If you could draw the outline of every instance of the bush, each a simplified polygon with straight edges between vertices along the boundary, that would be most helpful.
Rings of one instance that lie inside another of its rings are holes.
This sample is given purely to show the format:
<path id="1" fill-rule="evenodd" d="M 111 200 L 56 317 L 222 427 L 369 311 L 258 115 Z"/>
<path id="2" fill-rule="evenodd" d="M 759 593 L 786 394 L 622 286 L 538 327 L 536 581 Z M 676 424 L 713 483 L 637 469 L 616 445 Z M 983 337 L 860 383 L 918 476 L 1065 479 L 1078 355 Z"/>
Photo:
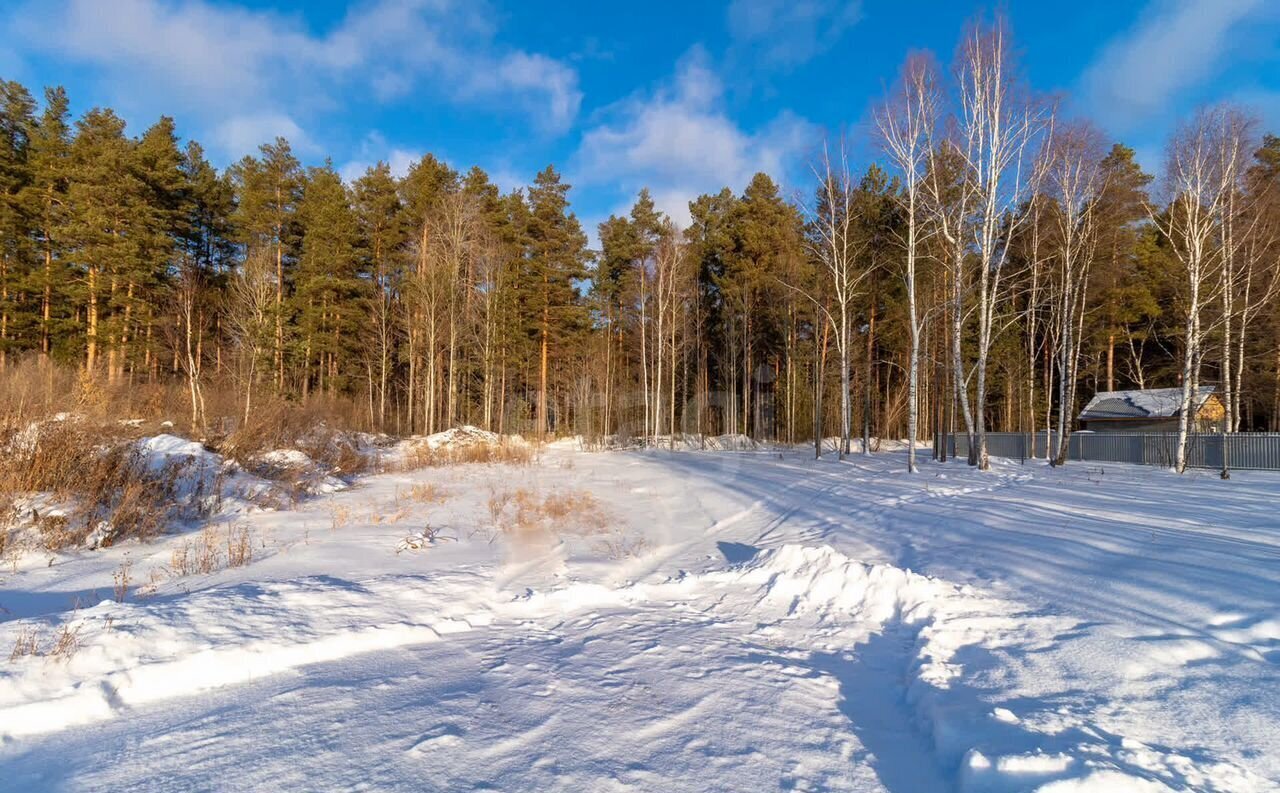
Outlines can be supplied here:
<path id="1" fill-rule="evenodd" d="M 427 467 L 436 467 L 472 463 L 500 463 L 516 465 L 529 465 L 535 457 L 535 448 L 526 444 L 513 441 L 504 440 L 493 444 L 474 444 L 459 446 L 445 446 L 432 449 L 424 440 L 407 445 L 399 467 L 403 470 L 415 470 Z"/>
<path id="2" fill-rule="evenodd" d="M 96 424 L 77 417 L 35 422 L 20 429 L 8 427 L 0 444 L 0 496 L 10 517 L 34 526 L 45 549 L 58 550 L 75 545 L 109 545 L 123 538 L 151 539 L 162 531 L 167 520 L 174 517 L 176 484 L 182 467 L 174 465 L 153 471 L 126 427 Z M 45 494 L 51 501 L 73 505 L 66 513 L 40 509 L 19 500 L 33 493 Z"/>

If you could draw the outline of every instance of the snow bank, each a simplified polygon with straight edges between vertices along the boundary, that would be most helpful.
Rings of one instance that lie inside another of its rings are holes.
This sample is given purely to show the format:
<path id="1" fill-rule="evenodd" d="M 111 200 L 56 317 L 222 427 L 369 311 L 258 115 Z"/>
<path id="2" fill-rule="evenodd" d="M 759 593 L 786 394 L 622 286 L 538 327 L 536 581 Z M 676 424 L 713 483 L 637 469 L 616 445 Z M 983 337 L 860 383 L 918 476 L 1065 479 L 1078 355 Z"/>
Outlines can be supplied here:
<path id="1" fill-rule="evenodd" d="M 617 659 L 642 678 L 655 674 L 682 695 L 697 693 L 700 679 L 730 656 L 762 697 L 760 676 L 781 670 L 779 696 L 838 696 L 834 679 L 856 674 L 858 682 L 840 681 L 845 697 L 887 692 L 872 718 L 881 721 L 898 717 L 881 709 L 901 707 L 931 747 L 919 761 L 937 764 L 960 791 L 1155 791 L 1167 789 L 1142 769 L 1173 768 L 1198 790 L 1263 790 L 1266 784 L 1230 765 L 1196 761 L 1125 738 L 1119 754 L 1106 742 L 1117 739 L 1102 726 L 1037 732 L 1023 724 L 1026 714 L 1044 706 L 1031 696 L 992 705 L 984 681 L 960 661 L 995 651 L 1033 652 L 1041 637 L 1068 627 L 1045 617 L 1028 618 L 1013 604 L 894 566 L 865 564 L 830 547 L 792 544 L 761 552 L 740 566 L 619 587 L 585 580 L 511 597 L 497 591 L 485 573 L 466 571 L 429 575 L 383 575 L 349 582 L 326 575 L 259 584 L 224 585 L 188 595 L 134 604 L 106 602 L 55 621 L 23 619 L 0 623 L 0 645 L 34 626 L 47 634 L 67 627 L 77 633 L 80 649 L 60 664 L 41 658 L 19 658 L 0 669 L 0 740 L 29 736 L 112 719 L 125 710 L 364 653 L 453 639 L 492 652 L 494 634 L 464 638 L 481 627 L 521 625 L 556 638 L 533 645 L 582 644 L 573 632 L 607 625 L 646 650 Z M 722 626 L 704 633 L 708 646 L 700 650 L 690 631 L 703 624 Z M 577 707 L 571 698 L 548 700 L 545 708 Z M 557 663 L 544 682 L 553 688 L 563 679 Z M 779 737 L 761 733 L 752 739 L 774 747 Z M 671 647 L 663 644 L 667 630 L 685 639 Z M 894 747 L 872 745 L 881 761 Z M 704 715 L 716 725 L 723 713 Z"/>
<path id="2" fill-rule="evenodd" d="M 173 497 L 175 505 L 187 509 L 195 509 L 202 515 L 238 513 L 276 501 L 283 496 L 278 486 L 266 479 L 244 470 L 234 462 L 194 441 L 166 434 L 140 439 L 137 446 L 152 474 L 165 474 L 172 479 L 174 487 Z"/>
<path id="3" fill-rule="evenodd" d="M 502 441 L 502 437 L 495 433 L 481 429 L 471 425 L 465 425 L 460 427 L 452 428 L 436 433 L 427 436 L 420 441 L 431 449 L 449 449 L 462 448 L 481 445 L 497 445 Z"/>
<path id="4" fill-rule="evenodd" d="M 758 603 L 782 609 L 790 616 L 810 614 L 820 617 L 849 616 L 879 625 L 895 620 L 914 622 L 934 616 L 933 609 L 940 600 L 956 594 L 954 587 L 902 569 L 885 565 L 868 565 L 850 558 L 828 546 L 786 545 L 778 549 L 762 553 L 739 573 L 738 582 L 758 588 Z"/>
<path id="5" fill-rule="evenodd" d="M 514 447 L 528 448 L 527 442 L 519 435 L 501 435 L 470 425 L 463 425 L 425 436 L 413 436 L 394 443 L 378 453 L 381 462 L 391 467 L 412 463 L 414 468 L 426 461 L 483 461 L 490 449 L 496 452 L 501 448 Z"/>
<path id="6" fill-rule="evenodd" d="M 250 461 L 254 468 L 271 479 L 288 478 L 295 482 L 307 494 L 323 494 L 332 493 L 347 489 L 348 483 L 336 476 L 326 472 L 324 468 L 303 451 L 296 449 L 278 449 L 259 454 Z"/>
<path id="7" fill-rule="evenodd" d="M 1166 767 L 1188 774 L 1189 760 L 1125 739 L 1127 751 L 1108 758 L 1109 746 L 1095 738 L 1094 728 L 1047 735 L 1024 725 L 1024 717 L 1043 706 L 1032 697 L 991 709 L 960 658 L 979 657 L 996 651 L 1016 656 L 1046 645 L 1046 639 L 1075 627 L 1069 620 L 1029 614 L 1019 606 L 951 583 L 892 566 L 859 562 L 828 546 L 788 545 L 762 552 L 741 567 L 697 577 L 720 588 L 733 587 L 746 595 L 724 594 L 719 608 L 739 609 L 759 620 L 775 614 L 781 627 L 797 621 L 803 645 L 835 632 L 849 641 L 851 656 L 883 654 L 873 637 L 893 634 L 910 640 L 901 658 L 886 657 L 861 668 L 895 664 L 882 684 L 901 687 L 918 729 L 929 738 L 932 754 L 944 769 L 953 769 L 959 791 L 994 792 L 1021 790 L 1060 791 L 1159 791 L 1172 789 L 1132 771 Z M 1218 763 L 1191 775 L 1200 788 L 1216 790 L 1261 790 L 1261 781 L 1227 763 Z M 1137 746 L 1147 753 L 1140 763 L 1135 760 Z M 777 630 L 768 628 L 771 641 L 779 639 Z M 828 647 L 824 637 L 814 649 Z M 685 579 L 681 586 L 698 586 Z"/>
<path id="8" fill-rule="evenodd" d="M 78 649 L 61 661 L 25 656 L 0 669 L 0 739 L 45 733 L 112 718 L 121 709 L 247 682 L 306 664 L 329 661 L 361 653 L 424 642 L 488 621 L 483 613 L 471 615 L 469 621 L 457 620 L 430 598 L 421 578 L 393 578 L 349 584 L 334 579 L 305 579 L 269 584 L 218 587 L 178 599 L 139 604 L 105 601 L 51 625 L 42 620 L 15 620 L 0 625 L 0 637 L 12 642 L 20 629 L 37 630 L 44 645 L 56 629 L 73 631 Z"/>

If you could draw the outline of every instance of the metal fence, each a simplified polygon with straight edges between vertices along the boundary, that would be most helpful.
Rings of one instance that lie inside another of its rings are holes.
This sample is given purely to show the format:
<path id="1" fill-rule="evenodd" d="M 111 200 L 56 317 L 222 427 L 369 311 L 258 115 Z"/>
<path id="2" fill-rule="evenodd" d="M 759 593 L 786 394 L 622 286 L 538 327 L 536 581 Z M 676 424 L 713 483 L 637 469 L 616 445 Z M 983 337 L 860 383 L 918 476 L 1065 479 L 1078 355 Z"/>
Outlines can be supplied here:
<path id="1" fill-rule="evenodd" d="M 1075 432 L 1068 438 L 1068 460 L 1125 463 L 1171 467 L 1175 464 L 1178 437 L 1177 433 L 1111 433 Z M 1280 433 L 1196 433 L 1188 435 L 1188 467 L 1221 470 L 1225 451 L 1228 469 L 1280 470 Z M 987 433 L 988 453 L 993 456 L 1017 459 L 1046 458 L 1053 439 L 1042 431 L 1038 433 Z M 968 438 L 964 433 L 935 437 L 935 453 L 939 443 L 946 442 L 949 457 L 968 457 Z"/>

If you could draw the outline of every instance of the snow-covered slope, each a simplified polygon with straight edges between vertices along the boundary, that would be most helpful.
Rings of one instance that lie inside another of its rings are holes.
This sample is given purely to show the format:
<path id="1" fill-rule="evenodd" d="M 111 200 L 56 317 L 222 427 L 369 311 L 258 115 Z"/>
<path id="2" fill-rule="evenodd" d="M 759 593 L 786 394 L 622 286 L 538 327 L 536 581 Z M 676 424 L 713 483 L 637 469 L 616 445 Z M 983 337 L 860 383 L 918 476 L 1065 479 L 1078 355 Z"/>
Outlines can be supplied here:
<path id="1" fill-rule="evenodd" d="M 813 462 L 798 452 L 575 452 L 560 448 L 530 466 L 467 465 L 381 475 L 287 511 L 236 516 L 234 524 L 253 538 L 251 563 L 158 580 L 150 597 L 105 600 L 125 558 L 137 581 L 168 564 L 183 536 L 152 546 L 129 545 L 6 574 L 0 584 L 0 649 L 34 632 L 43 648 L 68 631 L 78 647 L 64 656 L 23 656 L 0 666 L 0 789 L 328 789 L 1069 791 L 1270 790 L 1280 785 L 1280 534 L 1266 506 L 1280 496 L 1280 477 L 1245 473 L 1228 482 L 1146 469 L 999 465 L 990 475 L 936 463 L 910 478 L 900 453 Z M 605 522 L 562 520 L 549 531 L 502 531 L 504 497 L 527 502 L 582 491 L 593 493 Z M 410 533 L 423 538 L 417 551 L 399 542 Z"/>

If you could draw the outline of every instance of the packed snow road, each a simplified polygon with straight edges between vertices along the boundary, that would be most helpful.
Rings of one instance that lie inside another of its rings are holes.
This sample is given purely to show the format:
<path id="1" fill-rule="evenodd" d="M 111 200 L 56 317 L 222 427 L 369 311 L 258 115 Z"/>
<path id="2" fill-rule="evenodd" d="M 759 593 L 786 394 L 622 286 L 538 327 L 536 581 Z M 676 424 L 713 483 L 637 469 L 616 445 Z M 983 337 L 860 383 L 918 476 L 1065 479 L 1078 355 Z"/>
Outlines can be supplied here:
<path id="1" fill-rule="evenodd" d="M 931 462 L 911 478 L 900 453 L 814 461 L 802 452 L 581 452 L 553 448 L 532 466 L 465 465 L 381 475 L 286 511 L 236 517 L 254 541 L 250 564 L 156 580 L 153 593 L 107 601 L 125 557 L 137 581 L 168 565 L 183 538 L 69 556 L 6 573 L 0 583 L 0 642 L 73 633 L 75 651 L 18 657 L 0 667 L 0 788 L 11 790 L 369 789 L 1058 791 L 1275 790 L 1280 779 L 1280 476 L 1240 473 L 1231 480 L 1128 467 L 997 464 L 990 474 Z"/>

